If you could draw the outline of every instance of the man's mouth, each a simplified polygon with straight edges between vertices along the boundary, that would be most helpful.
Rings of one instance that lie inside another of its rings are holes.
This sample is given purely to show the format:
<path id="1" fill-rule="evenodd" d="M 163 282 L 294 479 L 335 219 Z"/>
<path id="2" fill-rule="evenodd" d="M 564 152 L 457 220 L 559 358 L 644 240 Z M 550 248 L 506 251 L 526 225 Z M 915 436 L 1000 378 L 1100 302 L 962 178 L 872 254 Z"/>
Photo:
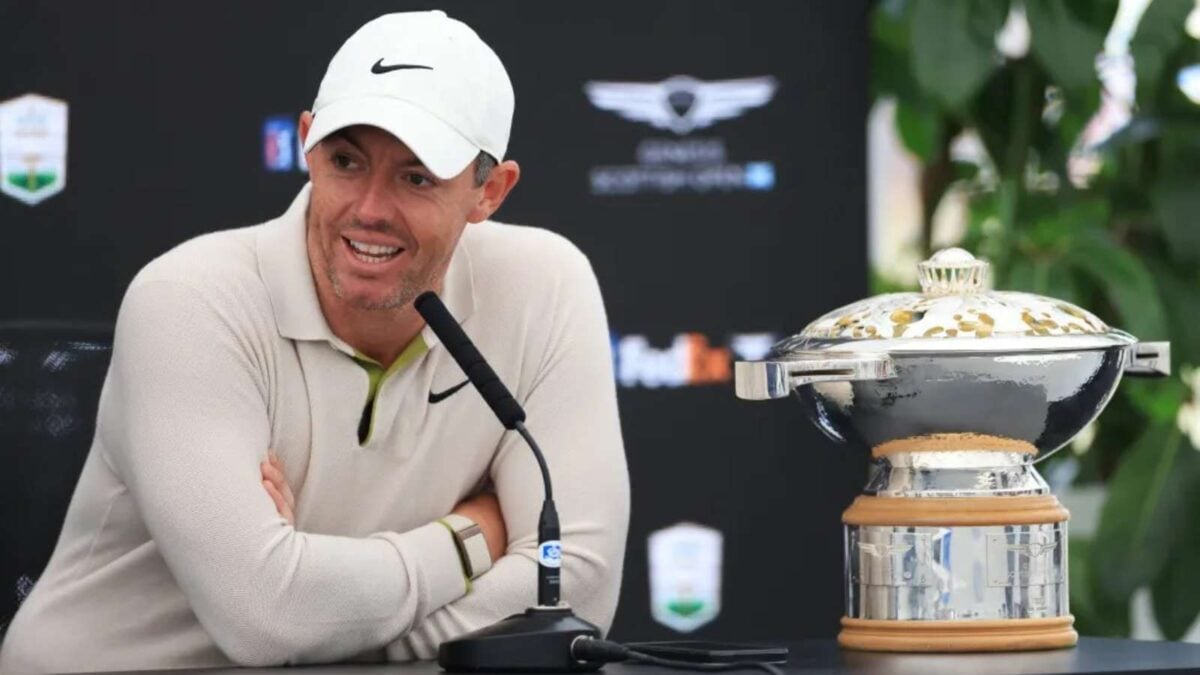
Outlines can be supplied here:
<path id="1" fill-rule="evenodd" d="M 382 263 L 392 259 L 404 251 L 404 247 L 373 244 L 359 241 L 346 237 L 342 237 L 354 257 L 366 263 Z"/>

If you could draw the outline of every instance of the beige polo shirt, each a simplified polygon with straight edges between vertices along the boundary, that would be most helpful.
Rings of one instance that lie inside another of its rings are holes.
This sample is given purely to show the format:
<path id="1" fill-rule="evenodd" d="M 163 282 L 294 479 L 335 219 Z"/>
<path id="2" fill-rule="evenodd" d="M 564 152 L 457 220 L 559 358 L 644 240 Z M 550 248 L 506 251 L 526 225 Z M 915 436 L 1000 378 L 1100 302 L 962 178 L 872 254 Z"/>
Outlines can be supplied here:
<path id="1" fill-rule="evenodd" d="M 431 404 L 430 394 L 452 388 L 466 378 L 428 328 L 420 336 L 427 348 L 379 383 L 369 437 L 360 445 L 358 432 L 371 376 L 327 326 L 318 304 L 305 247 L 306 186 L 283 216 L 261 225 L 200 236 L 149 263 L 132 282 L 119 311 L 112 361 L 101 395 L 96 434 L 51 562 L 15 618 L 0 651 L 0 673 L 303 663 L 358 658 L 432 658 L 440 642 L 522 610 L 536 601 L 536 524 L 542 497 L 539 468 L 519 437 L 506 432 L 471 386 Z M 467 226 L 447 273 L 443 299 L 524 407 L 553 474 L 564 543 L 563 595 L 582 617 L 608 628 L 617 601 L 628 518 L 628 479 L 618 421 L 606 318 L 596 280 L 585 257 L 562 237 L 543 230 L 488 222 Z M 467 592 L 450 533 L 435 521 L 486 483 L 495 486 L 509 530 L 508 553 Z M 296 527 L 280 518 L 261 484 L 259 466 L 269 448 L 279 453 L 296 496 Z"/>

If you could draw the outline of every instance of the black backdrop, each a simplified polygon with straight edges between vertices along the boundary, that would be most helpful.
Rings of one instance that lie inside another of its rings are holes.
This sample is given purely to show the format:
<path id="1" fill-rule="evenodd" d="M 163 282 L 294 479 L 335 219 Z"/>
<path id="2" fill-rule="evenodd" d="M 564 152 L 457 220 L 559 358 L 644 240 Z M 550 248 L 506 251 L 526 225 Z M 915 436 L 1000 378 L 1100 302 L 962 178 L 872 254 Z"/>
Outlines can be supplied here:
<path id="1" fill-rule="evenodd" d="M 727 347 L 735 333 L 793 333 L 817 315 L 866 294 L 865 200 L 866 2 L 541 1 L 436 3 L 475 28 L 507 64 L 518 98 L 509 156 L 522 162 L 523 180 L 496 218 L 561 231 L 589 254 L 605 292 L 614 339 L 642 335 L 661 357 L 680 333 L 698 333 L 715 348 Z M 303 171 L 268 172 L 263 161 L 263 120 L 280 113 L 292 118 L 310 105 L 326 63 L 343 40 L 364 21 L 387 11 L 428 8 L 432 3 L 173 2 L 168 1 L 0 2 L 0 42 L 9 55 L 0 71 L 0 102 L 32 91 L 69 103 L 68 171 L 65 191 L 33 207 L 0 195 L 0 319 L 112 319 L 127 281 L 151 258 L 197 233 L 260 222 L 281 213 L 305 179 Z M 657 639 L 678 635 L 650 617 L 646 536 L 681 520 L 701 523 L 724 532 L 723 611 L 694 635 L 702 638 L 761 639 L 833 636 L 842 610 L 840 512 L 862 485 L 865 459 L 825 440 L 788 402 L 754 404 L 735 400 L 730 382 L 656 388 L 635 374 L 618 392 L 633 489 L 633 511 L 622 600 L 612 634 L 621 639 Z M 676 74 L 708 81 L 771 75 L 778 85 L 772 101 L 681 136 L 592 106 L 583 89 L 587 81 L 658 82 Z M 727 188 L 647 188 L 640 194 L 595 194 L 589 179 L 599 167 L 636 166 L 639 143 L 678 149 L 707 148 L 704 158 L 666 165 L 667 170 L 702 172 L 706 163 L 755 164 L 755 181 Z"/>

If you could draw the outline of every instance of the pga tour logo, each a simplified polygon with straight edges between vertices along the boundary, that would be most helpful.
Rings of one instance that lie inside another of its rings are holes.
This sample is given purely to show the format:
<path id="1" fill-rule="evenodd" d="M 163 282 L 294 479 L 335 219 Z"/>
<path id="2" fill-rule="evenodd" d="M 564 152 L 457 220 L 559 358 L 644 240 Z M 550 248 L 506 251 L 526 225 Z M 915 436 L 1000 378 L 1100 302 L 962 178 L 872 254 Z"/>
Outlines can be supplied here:
<path id="1" fill-rule="evenodd" d="M 550 540 L 540 544 L 538 551 L 538 561 L 541 566 L 555 568 L 561 567 L 561 542 L 557 540 Z"/>
<path id="2" fill-rule="evenodd" d="M 68 109 L 67 102 L 31 93 L 0 103 L 0 191 L 28 205 L 35 205 L 63 190 L 66 182 L 67 125 Z"/>

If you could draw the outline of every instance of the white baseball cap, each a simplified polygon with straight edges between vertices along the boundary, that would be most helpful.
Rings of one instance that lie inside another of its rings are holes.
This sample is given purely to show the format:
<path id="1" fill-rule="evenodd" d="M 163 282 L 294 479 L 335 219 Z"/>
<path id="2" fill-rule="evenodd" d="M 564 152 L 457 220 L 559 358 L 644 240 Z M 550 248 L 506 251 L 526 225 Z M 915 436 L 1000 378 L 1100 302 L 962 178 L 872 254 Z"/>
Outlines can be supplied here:
<path id="1" fill-rule="evenodd" d="M 482 150 L 502 161 L 508 145 L 515 98 L 508 74 L 493 50 L 469 27 L 439 11 L 390 13 L 369 21 L 348 38 L 330 62 L 313 105 L 314 119 L 303 148 L 306 153 L 329 134 L 352 125 L 370 125 L 383 129 L 405 143 L 434 175 L 445 180 L 460 174 Z"/>

